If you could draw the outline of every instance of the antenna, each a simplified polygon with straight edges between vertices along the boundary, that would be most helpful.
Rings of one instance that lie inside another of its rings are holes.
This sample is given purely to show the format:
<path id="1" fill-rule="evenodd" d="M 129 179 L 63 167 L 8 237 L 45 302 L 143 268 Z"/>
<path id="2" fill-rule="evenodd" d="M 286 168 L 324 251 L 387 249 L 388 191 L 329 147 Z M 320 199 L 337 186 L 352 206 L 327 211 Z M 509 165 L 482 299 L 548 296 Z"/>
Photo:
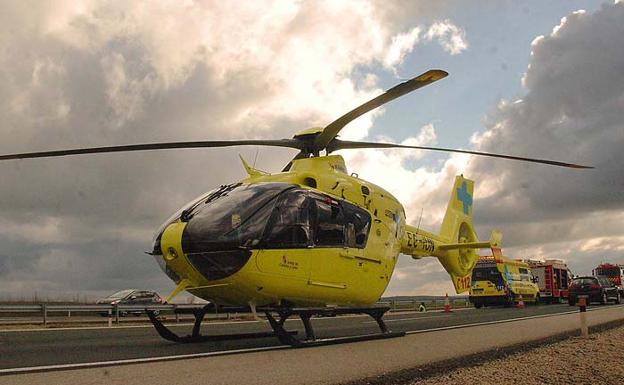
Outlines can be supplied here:
<path id="1" fill-rule="evenodd" d="M 259 149 L 260 148 L 256 147 L 256 153 L 254 158 L 253 165 L 252 167 L 255 168 L 258 155 L 259 151 Z"/>
<path id="2" fill-rule="evenodd" d="M 421 211 L 417 227 L 417 230 L 419 230 L 421 224 L 422 216 L 424 208 L 422 207 L 421 206 Z"/>

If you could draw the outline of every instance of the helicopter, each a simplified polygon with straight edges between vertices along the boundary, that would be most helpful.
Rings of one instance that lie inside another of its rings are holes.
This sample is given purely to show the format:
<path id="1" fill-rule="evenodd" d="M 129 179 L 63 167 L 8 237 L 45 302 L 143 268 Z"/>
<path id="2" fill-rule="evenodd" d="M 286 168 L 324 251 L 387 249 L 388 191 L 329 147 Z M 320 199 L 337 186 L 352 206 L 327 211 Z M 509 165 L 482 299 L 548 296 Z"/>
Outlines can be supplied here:
<path id="1" fill-rule="evenodd" d="M 277 336 L 282 343 L 297 346 L 327 342 L 316 338 L 310 320 L 314 316 L 330 316 L 340 314 L 367 314 L 376 320 L 381 332 L 369 335 L 337 338 L 330 342 L 393 337 L 403 335 L 389 331 L 382 318 L 389 307 L 375 305 L 388 286 L 400 254 L 406 254 L 415 259 L 430 256 L 436 257 L 450 276 L 457 294 L 469 290 L 472 270 L 478 260 L 477 249 L 484 248 L 500 249 L 502 234 L 493 230 L 488 241 L 479 241 L 472 223 L 474 182 L 459 175 L 452 186 L 448 206 L 439 232 L 435 233 L 407 224 L 404 207 L 391 193 L 348 172 L 343 156 L 331 154 L 337 150 L 400 148 L 462 153 L 582 169 L 592 167 L 564 162 L 458 149 L 343 140 L 336 138 L 342 128 L 358 117 L 399 97 L 444 78 L 449 74 L 442 70 L 433 69 L 395 86 L 343 115 L 326 126 L 306 129 L 297 133 L 290 139 L 276 139 L 150 143 L 0 155 L 0 160 L 8 160 L 119 152 L 171 149 L 228 147 L 249 145 L 293 148 L 300 151 L 280 172 L 270 173 L 252 167 L 241 157 L 247 177 L 238 182 L 221 186 L 190 202 L 167 220 L 157 231 L 150 251 L 163 271 L 176 285 L 167 302 L 184 290 L 210 302 L 206 306 L 178 311 L 194 313 L 195 321 L 192 336 L 178 336 L 163 325 L 152 310 L 147 312 L 158 333 L 166 339 L 177 342 L 193 342 L 234 338 Z M 266 316 L 274 332 L 205 337 L 198 332 L 206 312 L 216 308 L 249 310 L 255 315 L 261 311 Z M 284 328 L 284 322 L 293 315 L 301 317 L 307 337 L 302 341 Z"/>

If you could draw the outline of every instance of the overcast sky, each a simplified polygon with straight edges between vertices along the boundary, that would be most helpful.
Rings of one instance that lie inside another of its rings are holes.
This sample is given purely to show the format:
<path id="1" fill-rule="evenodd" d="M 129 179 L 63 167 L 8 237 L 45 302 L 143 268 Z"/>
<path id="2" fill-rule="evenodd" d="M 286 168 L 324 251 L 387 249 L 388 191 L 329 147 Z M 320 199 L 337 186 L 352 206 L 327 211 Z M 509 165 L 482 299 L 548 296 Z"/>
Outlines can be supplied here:
<path id="1" fill-rule="evenodd" d="M 512 257 L 565 258 L 574 272 L 587 273 L 600 261 L 624 262 L 624 37 L 624 4 L 598 1 L 480 1 L 315 1 L 195 2 L 191 1 L 113 2 L 68 1 L 0 3 L 0 153 L 158 141 L 290 137 L 300 129 L 323 125 L 394 84 L 434 67 L 449 71 L 451 76 L 356 120 L 343 131 L 342 138 L 389 141 L 483 150 L 596 165 L 596 170 L 582 171 L 464 156 L 393 150 L 344 151 L 349 170 L 393 192 L 405 205 L 409 223 L 416 224 L 422 211 L 422 227 L 438 231 L 454 175 L 461 173 L 475 181 L 475 222 L 479 236 L 486 239 L 492 227 L 504 232 L 504 253 Z M 258 150 L 257 165 L 268 171 L 279 171 L 294 153 L 289 150 L 235 148 L 166 151 L 0 162 L 0 298 L 72 297 L 79 293 L 93 297 L 122 288 L 150 288 L 167 294 L 174 286 L 145 253 L 159 224 L 186 202 L 205 191 L 245 176 L 236 154 L 253 160 Z M 386 295 L 439 294 L 453 291 L 450 281 L 435 258 L 416 261 L 402 257 Z"/>

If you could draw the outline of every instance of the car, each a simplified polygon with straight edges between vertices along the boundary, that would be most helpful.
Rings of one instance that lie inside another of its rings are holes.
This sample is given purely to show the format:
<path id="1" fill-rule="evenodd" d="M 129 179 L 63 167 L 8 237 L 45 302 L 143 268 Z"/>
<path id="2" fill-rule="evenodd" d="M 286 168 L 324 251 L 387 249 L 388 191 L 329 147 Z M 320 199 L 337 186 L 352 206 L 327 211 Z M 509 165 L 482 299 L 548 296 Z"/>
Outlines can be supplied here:
<path id="1" fill-rule="evenodd" d="M 584 276 L 573 279 L 569 286 L 569 295 L 568 302 L 570 306 L 576 305 L 580 296 L 587 296 L 587 306 L 592 302 L 598 302 L 602 304 L 607 304 L 610 300 L 619 305 L 621 298 L 618 288 L 611 283 L 606 277 Z"/>
<path id="2" fill-rule="evenodd" d="M 153 291 L 144 290 L 126 289 L 114 293 L 104 298 L 97 300 L 96 304 L 124 305 L 131 306 L 143 307 L 151 305 L 159 305 L 165 303 L 165 302 L 160 295 Z M 120 315 L 132 314 L 137 315 L 144 313 L 144 310 L 136 310 L 120 311 Z M 107 316 L 108 312 L 101 312 L 100 315 Z"/>

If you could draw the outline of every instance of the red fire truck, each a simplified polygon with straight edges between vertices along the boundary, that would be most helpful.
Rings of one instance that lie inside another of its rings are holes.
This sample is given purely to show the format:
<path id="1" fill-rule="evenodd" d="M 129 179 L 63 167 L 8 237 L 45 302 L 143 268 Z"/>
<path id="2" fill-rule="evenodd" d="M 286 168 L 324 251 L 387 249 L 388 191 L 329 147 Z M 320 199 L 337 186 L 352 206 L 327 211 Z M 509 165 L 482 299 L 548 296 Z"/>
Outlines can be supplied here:
<path id="1" fill-rule="evenodd" d="M 531 269 L 533 276 L 537 278 L 537 282 L 540 292 L 540 297 L 541 301 L 549 303 L 560 303 L 568 298 L 568 285 L 571 279 L 567 265 L 563 260 L 528 260 L 527 262 Z"/>
<path id="2" fill-rule="evenodd" d="M 624 280 L 624 265 L 607 263 L 602 263 L 595 268 L 592 272 L 594 276 L 601 276 L 605 277 L 619 289 L 621 295 L 624 295 L 624 289 L 622 284 Z"/>

